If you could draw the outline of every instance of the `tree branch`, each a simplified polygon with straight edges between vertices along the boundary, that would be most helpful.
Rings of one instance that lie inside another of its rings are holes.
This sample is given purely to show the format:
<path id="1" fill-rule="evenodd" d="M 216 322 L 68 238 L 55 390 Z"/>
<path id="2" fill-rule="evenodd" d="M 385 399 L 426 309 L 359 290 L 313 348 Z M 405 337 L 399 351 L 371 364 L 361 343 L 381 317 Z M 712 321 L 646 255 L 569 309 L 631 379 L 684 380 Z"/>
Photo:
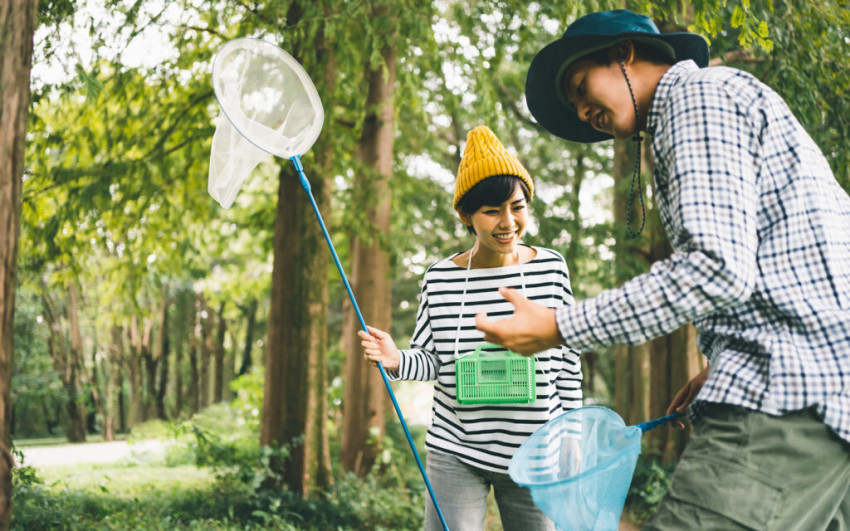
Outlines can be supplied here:
<path id="1" fill-rule="evenodd" d="M 502 83 L 498 83 L 497 88 L 503 102 L 514 117 L 524 124 L 542 133 L 546 131 L 536 122 L 532 120 L 522 111 L 518 102 L 510 93 Z"/>
<path id="2" fill-rule="evenodd" d="M 712 58 L 709 62 L 709 66 L 716 66 L 733 62 L 756 63 L 764 62 L 765 58 L 755 57 L 751 56 L 748 52 L 741 50 L 734 50 L 725 53 L 723 57 L 718 57 Z"/>

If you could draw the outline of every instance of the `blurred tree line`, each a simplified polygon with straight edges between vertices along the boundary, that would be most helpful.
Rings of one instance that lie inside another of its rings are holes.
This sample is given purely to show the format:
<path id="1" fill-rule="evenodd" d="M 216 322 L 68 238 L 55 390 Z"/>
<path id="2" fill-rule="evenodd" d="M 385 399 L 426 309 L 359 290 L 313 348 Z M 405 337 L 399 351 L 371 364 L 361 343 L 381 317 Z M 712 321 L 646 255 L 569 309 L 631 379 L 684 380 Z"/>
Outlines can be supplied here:
<path id="1" fill-rule="evenodd" d="M 273 446 L 298 443 L 282 469 L 281 483 L 305 495 L 332 482 L 329 438 L 339 439 L 342 467 L 362 476 L 375 464 L 388 422 L 395 422 L 379 372 L 363 362 L 356 333 L 359 326 L 297 176 L 287 161 L 270 159 L 254 171 L 230 210 L 221 210 L 206 192 L 209 153 L 218 107 L 211 87 L 209 66 L 217 49 L 229 39 L 251 35 L 279 45 L 302 62 L 319 90 L 326 113 L 322 135 L 303 161 L 313 190 L 367 323 L 393 332 L 402 348 L 413 327 L 421 276 L 430 263 L 472 245 L 451 207 L 450 196 L 467 130 L 486 123 L 531 171 L 538 193 L 531 207 L 537 224 L 525 241 L 557 249 L 566 256 L 577 300 L 617 285 L 670 253 L 652 204 L 650 156 L 642 167 L 648 222 L 641 238 L 626 241 L 625 216 L 633 149 L 628 143 L 574 144 L 553 137 L 532 121 L 523 98 L 526 69 L 539 48 L 559 37 L 570 21 L 590 11 L 626 7 L 652 16 L 664 31 L 691 30 L 710 38 L 712 62 L 750 70 L 780 93 L 825 153 L 844 189 L 850 189 L 850 161 L 842 141 L 850 132 L 850 16 L 840 0 L 727 2 L 722 0 L 631 2 L 412 1 L 179 0 L 173 1 L 40 2 L 34 62 L 64 72 L 55 80 L 34 69 L 20 204 L 20 237 L 13 330 L 14 354 L 0 341 L 0 357 L 11 362 L 10 410 L 5 433 L 25 437 L 62 434 L 73 442 L 94 435 L 108 439 L 147 419 L 184 419 L 206 406 L 231 399 L 230 382 L 253 371 L 265 377 L 260 443 Z M 586 397 L 614 406 L 629 424 L 662 414 L 674 393 L 703 366 L 691 326 L 647 344 L 584 353 Z M 676 458 L 688 434 L 657 430 L 650 444 L 668 459 Z M 165 44 L 160 60 L 140 65 L 131 47 L 154 36 Z M 87 35 L 88 47 L 68 35 Z"/>

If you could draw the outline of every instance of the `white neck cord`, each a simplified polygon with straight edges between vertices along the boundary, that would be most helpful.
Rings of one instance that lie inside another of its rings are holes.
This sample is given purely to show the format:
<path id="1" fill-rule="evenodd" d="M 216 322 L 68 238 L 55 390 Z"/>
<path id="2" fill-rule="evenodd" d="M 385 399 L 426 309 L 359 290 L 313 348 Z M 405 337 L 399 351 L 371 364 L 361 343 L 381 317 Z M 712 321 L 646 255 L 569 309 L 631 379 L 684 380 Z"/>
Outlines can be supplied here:
<path id="1" fill-rule="evenodd" d="M 461 304 L 459 312 L 458 323 L 455 336 L 454 349 L 454 359 L 459 359 L 463 356 L 459 356 L 458 350 L 459 346 L 459 333 L 460 333 L 465 303 L 465 296 L 467 291 L 469 276 L 469 272 L 471 268 L 473 249 L 470 249 L 469 257 L 461 300 Z M 519 268 L 521 280 L 522 292 L 523 296 L 526 296 L 526 289 L 523 270 L 519 251 L 517 251 L 517 264 Z"/>

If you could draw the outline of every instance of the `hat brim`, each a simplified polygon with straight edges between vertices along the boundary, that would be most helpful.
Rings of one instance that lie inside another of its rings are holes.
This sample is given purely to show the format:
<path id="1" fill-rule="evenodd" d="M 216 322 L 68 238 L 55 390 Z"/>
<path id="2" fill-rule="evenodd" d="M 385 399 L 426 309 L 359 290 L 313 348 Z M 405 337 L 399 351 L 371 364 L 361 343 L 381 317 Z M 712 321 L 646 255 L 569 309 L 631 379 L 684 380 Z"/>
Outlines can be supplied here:
<path id="1" fill-rule="evenodd" d="M 675 55 L 674 62 L 691 59 L 700 67 L 708 66 L 709 54 L 707 41 L 700 35 L 686 32 L 654 34 L 640 32 L 601 35 L 585 35 L 567 36 L 549 44 L 536 55 L 529 68 L 526 83 L 526 98 L 529 109 L 534 117 L 545 129 L 562 138 L 573 141 L 588 143 L 611 139 L 611 135 L 596 130 L 588 123 L 579 119 L 574 109 L 567 105 L 562 98 L 560 86 L 562 73 L 571 63 L 592 52 L 625 40 L 637 40 L 642 41 L 657 40 L 672 48 Z"/>

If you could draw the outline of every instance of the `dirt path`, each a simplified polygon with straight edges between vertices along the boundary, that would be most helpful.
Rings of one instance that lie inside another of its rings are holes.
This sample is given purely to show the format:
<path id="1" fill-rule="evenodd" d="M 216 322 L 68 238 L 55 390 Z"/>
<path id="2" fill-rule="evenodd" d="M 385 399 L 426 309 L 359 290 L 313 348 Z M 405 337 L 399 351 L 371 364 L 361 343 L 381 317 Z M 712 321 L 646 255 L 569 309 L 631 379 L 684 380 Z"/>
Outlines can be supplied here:
<path id="1" fill-rule="evenodd" d="M 129 459 L 143 459 L 161 455 L 165 448 L 165 443 L 155 440 L 135 442 L 131 444 L 125 441 L 101 442 L 55 445 L 40 447 L 29 447 L 20 449 L 24 456 L 23 465 L 33 466 L 37 468 L 44 467 L 71 465 L 85 463 L 109 463 Z"/>

